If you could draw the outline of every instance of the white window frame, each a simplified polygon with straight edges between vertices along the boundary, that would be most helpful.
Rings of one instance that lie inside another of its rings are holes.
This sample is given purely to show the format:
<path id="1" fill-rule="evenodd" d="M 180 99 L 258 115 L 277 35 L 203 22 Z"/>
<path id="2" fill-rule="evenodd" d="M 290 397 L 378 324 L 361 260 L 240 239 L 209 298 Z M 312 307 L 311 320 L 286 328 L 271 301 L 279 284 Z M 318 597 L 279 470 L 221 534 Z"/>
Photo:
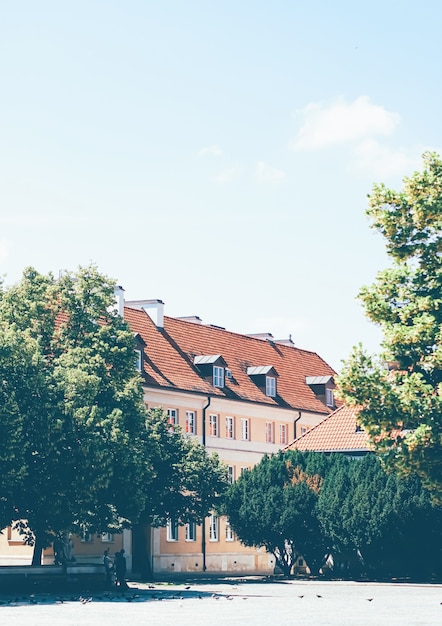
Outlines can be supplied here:
<path id="1" fill-rule="evenodd" d="M 176 520 L 172 519 L 168 519 L 167 521 L 166 528 L 166 540 L 169 542 L 177 542 L 178 540 L 178 524 Z"/>
<path id="2" fill-rule="evenodd" d="M 218 542 L 219 540 L 219 517 L 213 514 L 211 514 L 209 520 L 209 541 L 212 542 Z"/>
<path id="3" fill-rule="evenodd" d="M 168 422 L 172 430 L 177 424 L 178 426 L 178 409 L 174 408 L 168 408 L 167 411 Z"/>
<path id="4" fill-rule="evenodd" d="M 224 367 L 223 367 L 215 365 L 213 367 L 213 386 L 220 388 L 224 388 L 225 371 Z"/>
<path id="5" fill-rule="evenodd" d="M 250 441 L 250 422 L 249 418 L 241 418 L 241 439 L 244 441 Z"/>
<path id="6" fill-rule="evenodd" d="M 190 522 L 186 524 L 185 531 L 185 540 L 188 542 L 195 542 L 196 540 L 196 523 L 194 522 Z"/>
<path id="7" fill-rule="evenodd" d="M 228 480 L 229 484 L 233 484 L 235 480 L 235 466 L 230 466 L 229 464 L 228 469 Z"/>
<path id="8" fill-rule="evenodd" d="M 106 533 L 102 533 L 101 535 L 101 539 L 102 543 L 113 543 L 114 541 L 114 537 L 113 533 L 108 532 Z"/>
<path id="9" fill-rule="evenodd" d="M 276 397 L 276 378 L 272 376 L 266 376 L 266 395 L 270 397 Z"/>
<path id="10" fill-rule="evenodd" d="M 280 443 L 283 444 L 287 444 L 288 442 L 288 428 L 287 424 L 280 424 L 279 427 L 280 439 Z"/>
<path id="11" fill-rule="evenodd" d="M 306 426 L 301 426 L 300 429 L 300 436 L 301 436 L 307 433 L 307 429 L 308 430 Z"/>
<path id="12" fill-rule="evenodd" d="M 266 433 L 266 442 L 269 443 L 274 443 L 274 422 L 266 422 L 266 427 L 265 425 Z"/>
<path id="13" fill-rule="evenodd" d="M 141 350 L 137 349 L 134 350 L 136 355 L 135 363 L 137 371 L 140 372 L 142 371 L 142 355 Z"/>
<path id="14" fill-rule="evenodd" d="M 226 419 L 226 427 L 225 434 L 226 438 L 230 439 L 234 439 L 235 437 L 235 418 L 232 416 L 226 416 L 225 421 Z"/>
<path id="15" fill-rule="evenodd" d="M 240 469 L 240 474 L 241 476 L 244 472 L 249 470 L 249 467 L 247 466 L 242 466 Z"/>
<path id="16" fill-rule="evenodd" d="M 220 436 L 219 435 L 219 418 L 218 414 L 209 414 L 209 436 L 216 437 Z"/>
<path id="17" fill-rule="evenodd" d="M 331 408 L 334 406 L 334 396 L 333 389 L 326 388 L 325 390 L 326 400 L 326 405 Z"/>
<path id="18" fill-rule="evenodd" d="M 235 540 L 233 528 L 231 527 L 230 522 L 227 518 L 226 520 L 225 533 L 225 541 L 227 542 L 231 542 Z"/>
<path id="19" fill-rule="evenodd" d="M 196 412 L 194 411 L 186 411 L 186 423 L 185 427 L 186 429 L 186 433 L 194 435 L 196 434 Z"/>
<path id="20" fill-rule="evenodd" d="M 82 544 L 83 543 L 92 543 L 93 541 L 93 537 L 91 533 L 83 526 L 82 525 L 80 536 Z"/>

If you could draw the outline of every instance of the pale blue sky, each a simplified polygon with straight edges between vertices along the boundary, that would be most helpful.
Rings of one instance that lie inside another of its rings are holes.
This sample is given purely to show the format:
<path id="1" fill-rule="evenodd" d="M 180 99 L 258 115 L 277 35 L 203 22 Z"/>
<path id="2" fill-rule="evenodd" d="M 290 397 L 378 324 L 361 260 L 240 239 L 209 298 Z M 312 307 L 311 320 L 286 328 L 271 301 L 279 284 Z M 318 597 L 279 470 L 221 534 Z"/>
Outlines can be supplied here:
<path id="1" fill-rule="evenodd" d="M 421 153 L 427 148 L 441 152 L 440 26 L 442 22 L 442 2 L 377 0 L 371 2 L 274 0 L 160 0 L 74 0 L 0 0 L 0 272 L 8 285 L 17 281 L 28 264 L 43 272 L 74 269 L 91 261 L 125 288 L 127 299 L 160 298 L 165 302 L 165 313 L 172 316 L 193 315 L 236 332 L 271 332 L 277 340 L 291 334 L 296 346 L 315 351 L 338 370 L 360 340 L 370 352 L 378 352 L 379 332 L 365 317 L 356 295 L 388 263 L 382 238 L 370 229 L 365 214 L 367 195 L 375 181 L 399 188 L 403 177 L 421 167 Z"/>

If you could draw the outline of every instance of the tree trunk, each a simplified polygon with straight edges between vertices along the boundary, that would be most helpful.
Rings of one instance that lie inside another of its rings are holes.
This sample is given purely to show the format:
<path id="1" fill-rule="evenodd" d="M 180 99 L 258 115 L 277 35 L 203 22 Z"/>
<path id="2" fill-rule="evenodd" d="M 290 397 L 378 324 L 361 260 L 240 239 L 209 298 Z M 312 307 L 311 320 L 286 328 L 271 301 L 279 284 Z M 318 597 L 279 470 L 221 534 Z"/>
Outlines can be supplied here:
<path id="1" fill-rule="evenodd" d="M 39 539 L 39 535 L 37 534 L 36 533 L 35 538 L 34 548 L 31 566 L 37 566 L 41 565 L 42 558 L 42 554 L 44 547 L 43 542 Z"/>

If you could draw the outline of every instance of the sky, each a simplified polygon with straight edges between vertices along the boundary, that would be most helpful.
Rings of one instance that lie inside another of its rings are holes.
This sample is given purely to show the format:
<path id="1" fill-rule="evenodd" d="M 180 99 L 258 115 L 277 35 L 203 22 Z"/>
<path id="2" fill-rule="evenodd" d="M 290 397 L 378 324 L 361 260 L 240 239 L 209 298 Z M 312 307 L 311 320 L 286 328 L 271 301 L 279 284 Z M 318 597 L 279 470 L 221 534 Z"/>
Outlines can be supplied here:
<path id="1" fill-rule="evenodd" d="M 421 168 L 424 150 L 442 151 L 440 24 L 442 20 L 442 4 L 437 0 L 308 1 L 288 0 L 74 0 L 0 0 L 0 273 L 6 286 L 17 283 L 27 266 L 55 274 L 93 263 L 125 289 L 126 299 L 158 298 L 164 302 L 166 316 L 198 315 L 203 321 L 240 333 L 270 332 L 276 340 L 291 336 L 296 346 L 316 352 L 338 372 L 354 346 L 361 342 L 369 353 L 379 353 L 382 334 L 367 318 L 357 296 L 362 286 L 374 283 L 377 273 L 391 264 L 382 236 L 371 229 L 366 213 L 369 193 L 376 182 L 399 190 L 404 177 Z"/>

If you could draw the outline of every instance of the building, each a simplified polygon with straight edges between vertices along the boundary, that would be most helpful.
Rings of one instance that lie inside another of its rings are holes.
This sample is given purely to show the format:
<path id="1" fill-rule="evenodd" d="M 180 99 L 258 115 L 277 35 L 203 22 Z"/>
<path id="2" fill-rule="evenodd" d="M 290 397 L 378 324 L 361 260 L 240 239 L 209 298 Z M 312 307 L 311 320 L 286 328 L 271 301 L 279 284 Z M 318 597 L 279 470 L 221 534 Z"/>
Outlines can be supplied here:
<path id="1" fill-rule="evenodd" d="M 197 438 L 210 452 L 216 451 L 229 468 L 230 480 L 235 480 L 241 472 L 252 467 L 267 453 L 273 453 L 315 426 L 335 409 L 333 369 L 315 353 L 297 348 L 291 340 L 275 340 L 270 334 L 246 335 L 231 332 L 221 327 L 203 323 L 199 317 L 173 318 L 164 315 L 164 303 L 159 300 L 125 302 L 124 316 L 136 336 L 139 366 L 144 378 L 144 397 L 147 408 L 162 407 L 173 424 L 179 424 L 186 433 Z M 150 567 L 156 576 L 184 573 L 273 573 L 275 558 L 263 549 L 246 548 L 237 541 L 226 519 L 210 516 L 203 528 L 190 525 L 182 528 L 172 519 L 167 528 L 134 531 L 133 570 L 140 570 L 142 554 L 150 560 Z"/>
<path id="2" fill-rule="evenodd" d="M 231 332 L 221 327 L 203 323 L 199 317 L 172 318 L 164 315 L 164 303 L 160 300 L 125 301 L 121 287 L 118 291 L 118 307 L 134 333 L 138 367 L 143 379 L 144 399 L 147 408 L 163 407 L 172 424 L 179 424 L 184 432 L 200 441 L 211 452 L 216 452 L 228 466 L 230 478 L 233 482 L 244 470 L 253 467 L 266 453 L 271 454 L 304 435 L 331 414 L 336 407 L 334 396 L 334 370 L 316 353 L 296 347 L 291 339 L 275 340 L 271 334 L 245 335 Z M 104 548 L 108 545 L 112 554 L 124 546 L 129 571 L 138 572 L 149 569 L 155 576 L 208 573 L 220 574 L 251 573 L 271 574 L 274 569 L 274 557 L 263 549 L 245 547 L 238 542 L 226 519 L 211 515 L 202 526 L 191 525 L 181 526 L 171 519 L 166 529 L 138 527 L 119 535 L 74 537 L 74 553 L 78 562 L 101 562 Z M 19 536 L 9 531 L 0 538 L 0 564 L 30 562 L 30 549 L 24 546 Z M 44 555 L 44 562 L 54 562 L 49 549 Z"/>

